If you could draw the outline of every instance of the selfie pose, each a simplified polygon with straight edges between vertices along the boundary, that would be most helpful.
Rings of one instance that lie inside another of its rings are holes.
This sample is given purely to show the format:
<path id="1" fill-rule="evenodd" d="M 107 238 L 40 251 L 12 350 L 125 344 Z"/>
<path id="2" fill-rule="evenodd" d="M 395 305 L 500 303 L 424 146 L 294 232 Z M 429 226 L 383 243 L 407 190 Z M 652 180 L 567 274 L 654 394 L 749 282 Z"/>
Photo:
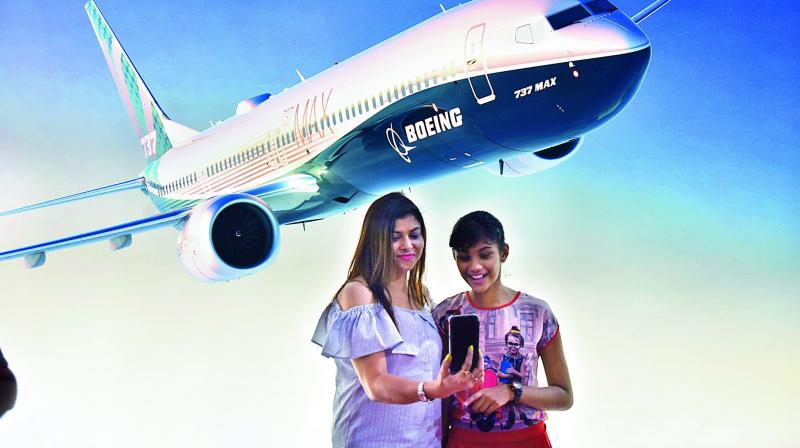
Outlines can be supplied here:
<path id="1" fill-rule="evenodd" d="M 441 408 L 439 399 L 470 387 L 482 379 L 482 367 L 468 370 L 473 350 L 467 350 L 465 364 L 455 373 L 450 372 L 451 357 L 442 358 L 441 340 L 431 314 L 431 303 L 422 281 L 425 267 L 425 225 L 418 208 L 401 193 L 391 193 L 376 200 L 367 211 L 356 250 L 349 268 L 347 279 L 321 317 L 312 340 L 321 346 L 323 356 L 334 358 L 337 369 L 332 438 L 334 447 L 441 447 Z"/>
<path id="2" fill-rule="evenodd" d="M 442 332 L 449 337 L 451 316 L 477 315 L 480 324 L 479 343 L 485 371 L 491 373 L 469 390 L 455 394 L 449 408 L 450 428 L 446 446 L 453 448 L 486 446 L 505 447 L 551 447 L 543 421 L 548 417 L 544 410 L 565 410 L 571 407 L 573 400 L 571 385 L 556 318 L 546 302 L 503 285 L 501 281 L 501 269 L 509 254 L 502 225 L 492 214 L 477 210 L 457 220 L 450 237 L 450 243 L 459 272 L 471 289 L 442 301 L 434 310 L 434 316 Z M 540 387 L 537 380 L 538 361 L 541 357 L 548 384 Z"/>

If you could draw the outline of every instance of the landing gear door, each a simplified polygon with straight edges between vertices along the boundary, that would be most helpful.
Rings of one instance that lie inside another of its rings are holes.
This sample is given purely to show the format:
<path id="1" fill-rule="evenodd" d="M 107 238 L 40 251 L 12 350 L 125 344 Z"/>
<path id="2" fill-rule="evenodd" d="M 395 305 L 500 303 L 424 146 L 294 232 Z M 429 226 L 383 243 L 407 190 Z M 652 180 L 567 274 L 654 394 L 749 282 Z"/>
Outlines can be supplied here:
<path id="1" fill-rule="evenodd" d="M 465 73 L 473 94 L 478 104 L 484 104 L 495 100 L 495 94 L 488 76 L 488 66 L 484 51 L 485 22 L 470 28 L 466 37 L 464 51 L 464 67 Z"/>

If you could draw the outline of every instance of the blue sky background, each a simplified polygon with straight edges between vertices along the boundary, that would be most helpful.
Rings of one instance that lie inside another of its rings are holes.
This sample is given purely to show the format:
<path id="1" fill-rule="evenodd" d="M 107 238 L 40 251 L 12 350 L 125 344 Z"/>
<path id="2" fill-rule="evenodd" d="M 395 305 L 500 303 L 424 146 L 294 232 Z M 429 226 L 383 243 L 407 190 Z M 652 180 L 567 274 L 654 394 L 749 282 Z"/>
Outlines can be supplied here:
<path id="1" fill-rule="evenodd" d="M 800 103 L 797 10 L 777 1 L 712 3 L 676 0 L 642 24 L 653 45 L 652 62 L 640 92 L 621 115 L 588 136 L 580 152 L 563 165 L 527 178 L 502 179 L 480 170 L 411 188 L 410 196 L 423 208 L 430 230 L 428 283 L 437 300 L 463 289 L 446 246 L 448 230 L 459 216 L 478 207 L 493 212 L 505 223 L 512 254 L 504 267 L 504 282 L 548 300 L 560 321 L 576 394 L 573 410 L 552 413 L 548 424 L 555 446 L 792 446 L 800 437 L 793 398 L 800 395 L 800 260 L 800 151 Z M 280 440 L 307 446 L 328 444 L 334 369 L 308 341 L 319 313 L 345 276 L 363 209 L 302 228 L 284 228 L 280 259 L 264 273 L 224 285 L 199 284 L 183 272 L 175 254 L 177 232 L 167 229 L 136 237 L 132 248 L 113 254 L 102 244 L 51 254 L 45 269 L 26 271 L 16 261 L 0 264 L 0 345 L 20 379 L 19 406 L 0 421 L 0 446 L 265 446 Z M 438 2 L 207 2 L 140 3 L 108 0 L 98 5 L 162 107 L 173 119 L 199 129 L 233 114 L 238 100 L 295 84 L 297 67 L 308 77 L 439 12 Z M 0 198 L 1 210 L 135 177 L 144 163 L 81 2 L 0 2 Z M 0 250 L 152 214 L 146 198 L 132 192 L 0 220 Z M 614 3 L 631 15 L 649 2 L 626 0 Z"/>

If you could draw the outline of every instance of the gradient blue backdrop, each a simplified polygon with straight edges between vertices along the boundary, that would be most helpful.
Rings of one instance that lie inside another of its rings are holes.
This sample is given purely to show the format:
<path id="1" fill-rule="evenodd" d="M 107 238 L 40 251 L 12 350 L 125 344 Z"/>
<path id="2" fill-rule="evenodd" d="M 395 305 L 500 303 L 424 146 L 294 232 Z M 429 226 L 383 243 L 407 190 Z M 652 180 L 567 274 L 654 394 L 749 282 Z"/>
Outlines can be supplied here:
<path id="1" fill-rule="evenodd" d="M 800 396 L 800 272 L 799 139 L 798 9 L 785 2 L 701 2 L 676 0 L 642 24 L 653 43 L 653 59 L 641 90 L 621 116 L 588 137 L 580 152 L 565 164 L 530 178 L 501 179 L 481 170 L 411 188 L 430 225 L 428 285 L 438 299 L 462 289 L 446 248 L 447 230 L 459 215 L 476 208 L 488 209 L 505 221 L 513 253 L 503 271 L 506 283 L 547 298 L 559 317 L 576 392 L 576 405 L 566 413 L 553 413 L 548 424 L 556 446 L 794 446 L 799 438 L 794 397 Z M 308 341 L 319 312 L 343 278 L 363 210 L 310 225 L 308 229 L 285 228 L 279 261 L 263 274 L 224 285 L 198 284 L 183 273 L 175 256 L 175 231 L 165 230 L 135 237 L 134 247 L 114 255 L 100 245 L 53 253 L 43 270 L 25 271 L 17 261 L 0 265 L 0 344 L 20 379 L 19 406 L 0 422 L 0 446 L 261 446 L 284 442 L 307 446 L 327 444 L 333 380 L 331 367 Z M 158 4 L 105 0 L 98 5 L 163 108 L 175 120 L 200 129 L 233 113 L 238 100 L 296 84 L 295 68 L 312 75 L 439 12 L 438 2 L 167 2 Z M 144 163 L 81 2 L 1 1 L 0 11 L 0 210 L 135 177 Z M 138 192 L 0 220 L 0 250 L 150 214 L 153 210 Z M 614 2 L 631 15 L 648 4 L 643 0 Z"/>

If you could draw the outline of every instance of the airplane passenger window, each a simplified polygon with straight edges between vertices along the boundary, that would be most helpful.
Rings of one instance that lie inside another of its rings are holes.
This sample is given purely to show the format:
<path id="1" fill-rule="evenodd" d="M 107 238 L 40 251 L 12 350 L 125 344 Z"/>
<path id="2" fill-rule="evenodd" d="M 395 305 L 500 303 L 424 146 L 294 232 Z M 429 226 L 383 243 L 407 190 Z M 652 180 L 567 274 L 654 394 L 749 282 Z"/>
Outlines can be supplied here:
<path id="1" fill-rule="evenodd" d="M 515 41 L 518 43 L 527 44 L 534 44 L 533 31 L 531 26 L 532 25 L 528 24 L 523 26 L 518 27 L 516 31 Z"/>
<path id="2" fill-rule="evenodd" d="M 373 95 L 371 99 L 373 108 L 377 108 L 378 107 L 375 94 Z"/>
<path id="3" fill-rule="evenodd" d="M 383 92 L 379 93 L 379 102 L 382 107 L 384 104 L 384 99 Z"/>
<path id="4" fill-rule="evenodd" d="M 558 30 L 578 22 L 583 19 L 590 16 L 590 14 L 583 6 L 579 4 L 549 16 L 547 18 L 554 30 Z"/>

